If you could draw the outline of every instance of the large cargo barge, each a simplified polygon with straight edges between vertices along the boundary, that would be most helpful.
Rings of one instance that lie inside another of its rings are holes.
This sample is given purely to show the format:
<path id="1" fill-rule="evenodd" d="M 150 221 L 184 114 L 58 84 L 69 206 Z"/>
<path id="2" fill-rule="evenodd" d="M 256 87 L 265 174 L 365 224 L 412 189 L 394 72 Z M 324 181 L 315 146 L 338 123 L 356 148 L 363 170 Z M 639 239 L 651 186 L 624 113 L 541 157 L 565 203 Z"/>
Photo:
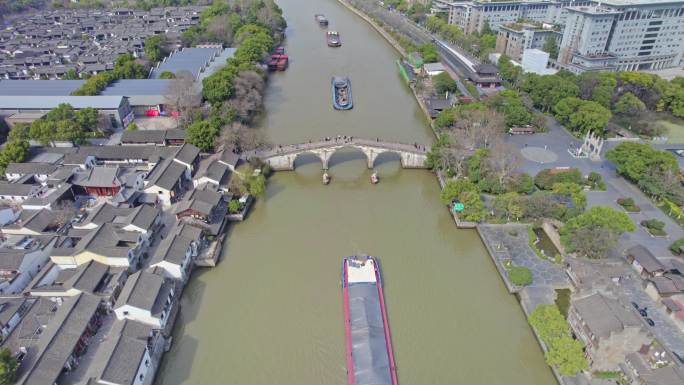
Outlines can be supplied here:
<path id="1" fill-rule="evenodd" d="M 347 385 L 397 385 L 397 378 L 390 333 L 382 286 L 381 274 L 377 261 L 372 257 L 348 257 L 343 260 L 342 269 L 342 279 L 346 348 L 347 374 Z"/>

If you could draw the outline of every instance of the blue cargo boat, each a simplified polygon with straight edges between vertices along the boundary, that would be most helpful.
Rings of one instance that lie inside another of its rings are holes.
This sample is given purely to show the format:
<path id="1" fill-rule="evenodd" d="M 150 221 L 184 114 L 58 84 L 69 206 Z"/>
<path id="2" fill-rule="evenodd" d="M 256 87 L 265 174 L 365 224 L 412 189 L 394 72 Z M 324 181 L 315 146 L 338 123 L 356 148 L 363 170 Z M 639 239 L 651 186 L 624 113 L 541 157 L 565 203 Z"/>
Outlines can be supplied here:
<path id="1" fill-rule="evenodd" d="M 333 77 L 331 82 L 332 100 L 333 105 L 335 109 L 340 110 L 350 110 L 353 106 L 351 88 L 351 83 L 348 77 L 337 77 Z"/>

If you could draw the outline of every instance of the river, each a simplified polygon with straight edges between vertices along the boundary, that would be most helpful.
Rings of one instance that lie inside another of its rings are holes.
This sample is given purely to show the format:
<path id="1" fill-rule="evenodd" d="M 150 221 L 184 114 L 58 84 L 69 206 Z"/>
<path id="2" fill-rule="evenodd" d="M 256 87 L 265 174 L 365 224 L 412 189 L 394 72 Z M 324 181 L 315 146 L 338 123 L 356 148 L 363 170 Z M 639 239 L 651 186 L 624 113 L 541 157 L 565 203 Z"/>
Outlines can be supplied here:
<path id="1" fill-rule="evenodd" d="M 381 183 L 371 186 L 363 154 L 350 151 L 335 154 L 331 160 L 331 185 L 321 185 L 321 162 L 312 156 L 301 156 L 295 172 L 276 173 L 269 181 L 266 198 L 257 202 L 246 222 L 231 227 L 219 267 L 195 271 L 184 293 L 171 350 L 166 354 L 157 376 L 157 384 L 288 385 L 341 385 L 346 384 L 340 266 L 342 257 L 364 252 L 378 257 L 382 265 L 386 298 L 400 384 L 543 385 L 556 383 L 514 297 L 508 294 L 475 231 L 457 229 L 439 199 L 439 188 L 434 176 L 425 170 L 401 170 L 397 156 L 383 155 L 376 161 Z M 271 77 L 265 103 L 267 113 L 260 124 L 274 143 L 291 143 L 340 134 L 407 142 L 429 143 L 433 136 L 414 98 L 401 81 L 394 62 L 398 54 L 366 23 L 333 0 L 280 0 L 288 24 L 286 49 L 292 63 L 287 71 Z M 349 112 L 333 111 L 330 105 L 330 78 L 334 73 L 351 76 L 355 108 Z M 323 13 L 330 19 L 330 28 L 340 31 L 343 45 L 339 50 L 326 47 L 324 33 L 314 21 L 314 13 Z"/>

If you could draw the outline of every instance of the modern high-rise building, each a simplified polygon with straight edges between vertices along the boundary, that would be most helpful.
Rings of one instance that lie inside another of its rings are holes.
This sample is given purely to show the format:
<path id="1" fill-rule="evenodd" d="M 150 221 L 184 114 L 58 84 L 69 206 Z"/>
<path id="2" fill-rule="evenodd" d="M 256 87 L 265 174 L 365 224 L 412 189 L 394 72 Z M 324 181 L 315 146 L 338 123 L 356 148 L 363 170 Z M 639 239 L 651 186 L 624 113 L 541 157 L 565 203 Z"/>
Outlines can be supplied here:
<path id="1" fill-rule="evenodd" d="M 480 32 L 486 24 L 499 32 L 496 51 L 521 56 L 524 49 L 539 48 L 539 33 L 544 30 L 536 27 L 531 34 L 530 28 L 515 28 L 522 23 L 541 24 L 548 30 L 554 29 L 563 35 L 559 42 L 560 50 L 558 65 L 574 72 L 602 70 L 613 71 L 656 70 L 681 66 L 684 62 L 684 0 L 546 0 L 490 1 L 477 0 L 458 2 L 443 0 L 433 0 L 433 10 L 447 12 L 449 23 L 458 25 L 467 33 Z"/>
<path id="2" fill-rule="evenodd" d="M 569 8 L 560 48 L 559 63 L 577 72 L 592 70 L 618 70 L 622 71 L 653 70 L 676 67 L 681 65 L 684 52 L 684 0 L 605 0 L 592 6 Z"/>

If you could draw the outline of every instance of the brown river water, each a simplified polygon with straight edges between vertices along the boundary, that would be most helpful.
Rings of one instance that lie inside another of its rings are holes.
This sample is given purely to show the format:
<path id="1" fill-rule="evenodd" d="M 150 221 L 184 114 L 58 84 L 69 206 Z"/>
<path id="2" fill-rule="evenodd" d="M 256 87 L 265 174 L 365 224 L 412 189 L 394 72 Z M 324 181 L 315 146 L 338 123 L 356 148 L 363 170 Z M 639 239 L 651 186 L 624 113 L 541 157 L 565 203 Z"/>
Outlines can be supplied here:
<path id="1" fill-rule="evenodd" d="M 345 385 L 344 331 L 340 273 L 342 257 L 364 252 L 378 257 L 382 265 L 387 305 L 400 385 L 550 385 L 556 382 L 514 296 L 508 294 L 476 232 L 457 229 L 439 199 L 439 188 L 434 175 L 425 170 L 402 170 L 397 156 L 382 155 L 376 162 L 380 183 L 372 186 L 364 155 L 351 149 L 334 154 L 330 162 L 331 184 L 322 186 L 320 161 L 312 156 L 300 156 L 296 171 L 278 173 L 269 180 L 266 197 L 257 203 L 246 221 L 231 228 L 220 264 L 214 269 L 196 270 L 184 292 L 171 350 L 166 354 L 157 376 L 156 384 L 291 385 Z M 339 134 L 412 143 L 429 143 L 434 136 L 410 91 L 401 81 L 395 62 L 399 55 L 365 22 L 333 0 L 279 0 L 288 24 L 286 49 L 291 58 L 289 69 L 270 78 L 261 125 L 273 143 L 296 143 Z M 334 111 L 331 106 L 330 76 L 343 75 L 351 77 L 354 105 L 352 111 Z M 313 19 L 316 13 L 324 13 L 330 21 L 329 29 L 341 32 L 342 48 L 327 48 L 323 31 Z"/>

